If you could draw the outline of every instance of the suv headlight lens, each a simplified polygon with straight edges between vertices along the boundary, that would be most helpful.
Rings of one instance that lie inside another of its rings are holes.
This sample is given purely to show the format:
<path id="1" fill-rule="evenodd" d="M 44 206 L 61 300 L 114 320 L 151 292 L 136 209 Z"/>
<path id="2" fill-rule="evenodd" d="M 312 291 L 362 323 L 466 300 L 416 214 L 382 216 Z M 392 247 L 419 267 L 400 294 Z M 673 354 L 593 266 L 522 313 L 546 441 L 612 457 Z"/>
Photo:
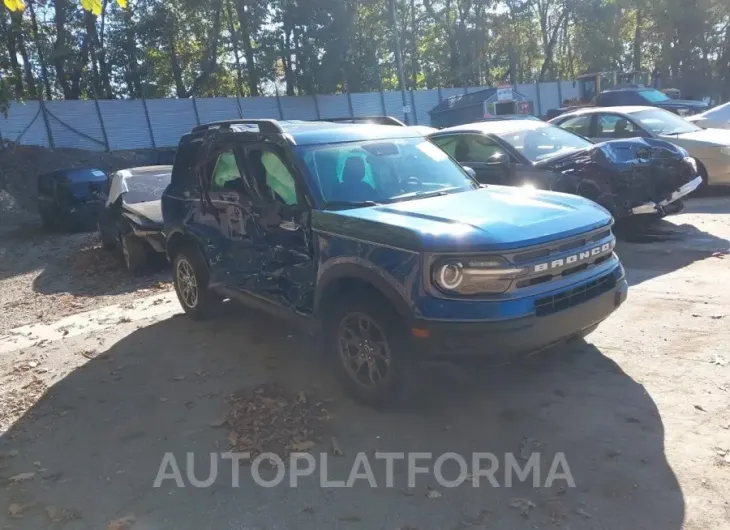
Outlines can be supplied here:
<path id="1" fill-rule="evenodd" d="M 694 173 L 696 174 L 698 170 L 698 168 L 696 160 L 692 157 L 687 156 L 683 159 L 692 167 Z"/>
<path id="2" fill-rule="evenodd" d="M 501 257 L 483 258 L 447 259 L 435 261 L 432 270 L 432 278 L 435 285 L 440 291 L 448 294 L 473 295 L 486 293 L 497 294 L 505 292 L 515 278 L 527 273 L 527 269 L 512 266 L 507 260 Z"/>
<path id="3" fill-rule="evenodd" d="M 730 146 L 725 146 L 727 147 L 721 147 L 720 150 L 721 153 L 727 156 L 730 156 Z"/>

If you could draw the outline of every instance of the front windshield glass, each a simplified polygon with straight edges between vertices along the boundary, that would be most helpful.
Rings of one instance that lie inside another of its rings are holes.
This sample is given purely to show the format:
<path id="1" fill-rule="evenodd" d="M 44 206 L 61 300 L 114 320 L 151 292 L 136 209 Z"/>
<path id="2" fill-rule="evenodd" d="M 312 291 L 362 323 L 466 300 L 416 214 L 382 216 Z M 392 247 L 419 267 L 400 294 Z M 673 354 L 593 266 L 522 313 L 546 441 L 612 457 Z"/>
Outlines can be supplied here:
<path id="1" fill-rule="evenodd" d="M 652 109 L 631 113 L 631 117 L 640 123 L 642 127 L 657 135 L 664 134 L 681 134 L 700 130 L 699 127 L 668 111 L 660 109 Z"/>
<path id="2" fill-rule="evenodd" d="M 165 189 L 170 182 L 171 178 L 170 173 L 163 173 L 159 174 L 154 174 L 130 177 L 126 179 L 126 190 L 124 194 L 124 202 L 128 204 L 133 204 L 160 200 Z"/>
<path id="3" fill-rule="evenodd" d="M 537 122 L 533 124 L 530 120 L 530 127 L 526 127 L 520 130 L 498 134 L 501 139 L 512 146 L 530 161 L 536 162 L 588 147 L 592 144 L 589 140 L 555 126 Z"/>
<path id="4" fill-rule="evenodd" d="M 648 89 L 644 90 L 640 90 L 639 95 L 648 102 L 653 103 L 657 103 L 669 100 L 670 98 L 664 93 L 656 89 Z"/>
<path id="5" fill-rule="evenodd" d="M 321 197 L 329 208 L 345 208 L 349 206 L 394 202 L 433 195 L 476 189 L 479 185 L 472 179 L 445 153 L 433 143 L 422 138 L 406 138 L 298 147 L 297 152 L 315 182 Z"/>

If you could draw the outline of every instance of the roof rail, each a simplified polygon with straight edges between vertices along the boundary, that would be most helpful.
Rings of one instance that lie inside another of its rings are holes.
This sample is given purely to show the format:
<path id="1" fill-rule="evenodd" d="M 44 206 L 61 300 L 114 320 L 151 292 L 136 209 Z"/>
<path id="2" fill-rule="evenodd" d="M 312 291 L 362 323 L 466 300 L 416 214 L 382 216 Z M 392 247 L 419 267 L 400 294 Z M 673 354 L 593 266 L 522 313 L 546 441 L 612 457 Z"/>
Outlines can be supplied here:
<path id="1" fill-rule="evenodd" d="M 196 132 L 208 130 L 217 127 L 221 129 L 228 128 L 233 125 L 258 125 L 259 132 L 266 134 L 280 134 L 284 132 L 277 120 L 269 119 L 238 119 L 236 120 L 231 120 L 212 122 L 196 126 L 192 130 L 192 132 Z"/>
<path id="2" fill-rule="evenodd" d="M 383 125 L 405 126 L 405 124 L 396 118 L 389 116 L 364 116 L 360 117 L 346 117 L 324 118 L 315 121 L 322 121 L 338 123 L 367 123 Z"/>

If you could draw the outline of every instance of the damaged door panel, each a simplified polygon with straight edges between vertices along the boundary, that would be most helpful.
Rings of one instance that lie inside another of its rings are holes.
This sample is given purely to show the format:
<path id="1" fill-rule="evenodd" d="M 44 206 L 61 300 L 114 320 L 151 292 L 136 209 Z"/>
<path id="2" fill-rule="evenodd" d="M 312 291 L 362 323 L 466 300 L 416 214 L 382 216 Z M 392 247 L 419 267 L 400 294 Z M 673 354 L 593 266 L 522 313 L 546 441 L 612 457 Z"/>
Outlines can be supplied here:
<path id="1" fill-rule="evenodd" d="M 303 314 L 311 314 L 313 307 L 314 274 L 314 263 L 311 244 L 310 219 L 307 206 L 291 164 L 281 152 L 266 144 L 255 144 L 245 147 L 246 172 L 251 176 L 251 184 L 255 189 L 255 195 L 246 223 L 257 250 L 255 265 L 257 269 L 245 286 L 244 290 Z"/>

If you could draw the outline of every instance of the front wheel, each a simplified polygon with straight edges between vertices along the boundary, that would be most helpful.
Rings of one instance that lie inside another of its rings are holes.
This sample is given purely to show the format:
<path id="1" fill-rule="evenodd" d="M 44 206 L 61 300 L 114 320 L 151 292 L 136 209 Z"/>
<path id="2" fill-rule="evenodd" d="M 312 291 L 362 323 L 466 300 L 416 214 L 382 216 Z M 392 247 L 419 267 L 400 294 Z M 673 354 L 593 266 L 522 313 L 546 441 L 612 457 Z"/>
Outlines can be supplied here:
<path id="1" fill-rule="evenodd" d="M 204 320 L 210 316 L 214 309 L 216 298 L 214 294 L 208 287 L 209 279 L 208 270 L 203 258 L 198 251 L 189 246 L 180 250 L 173 259 L 173 277 L 176 294 L 185 313 L 194 320 Z"/>
<path id="2" fill-rule="evenodd" d="M 389 304 L 378 297 L 365 294 L 349 300 L 344 300 L 336 305 L 327 315 L 325 325 L 325 339 L 340 378 L 345 387 L 356 399 L 369 406 L 381 408 L 399 401 L 406 396 L 410 373 L 405 328 L 402 320 Z"/>
<path id="3" fill-rule="evenodd" d="M 144 242 L 139 238 L 133 235 L 127 235 L 122 237 L 122 249 L 124 260 L 126 267 L 131 273 L 136 274 L 142 271 L 147 264 L 147 249 Z"/>

